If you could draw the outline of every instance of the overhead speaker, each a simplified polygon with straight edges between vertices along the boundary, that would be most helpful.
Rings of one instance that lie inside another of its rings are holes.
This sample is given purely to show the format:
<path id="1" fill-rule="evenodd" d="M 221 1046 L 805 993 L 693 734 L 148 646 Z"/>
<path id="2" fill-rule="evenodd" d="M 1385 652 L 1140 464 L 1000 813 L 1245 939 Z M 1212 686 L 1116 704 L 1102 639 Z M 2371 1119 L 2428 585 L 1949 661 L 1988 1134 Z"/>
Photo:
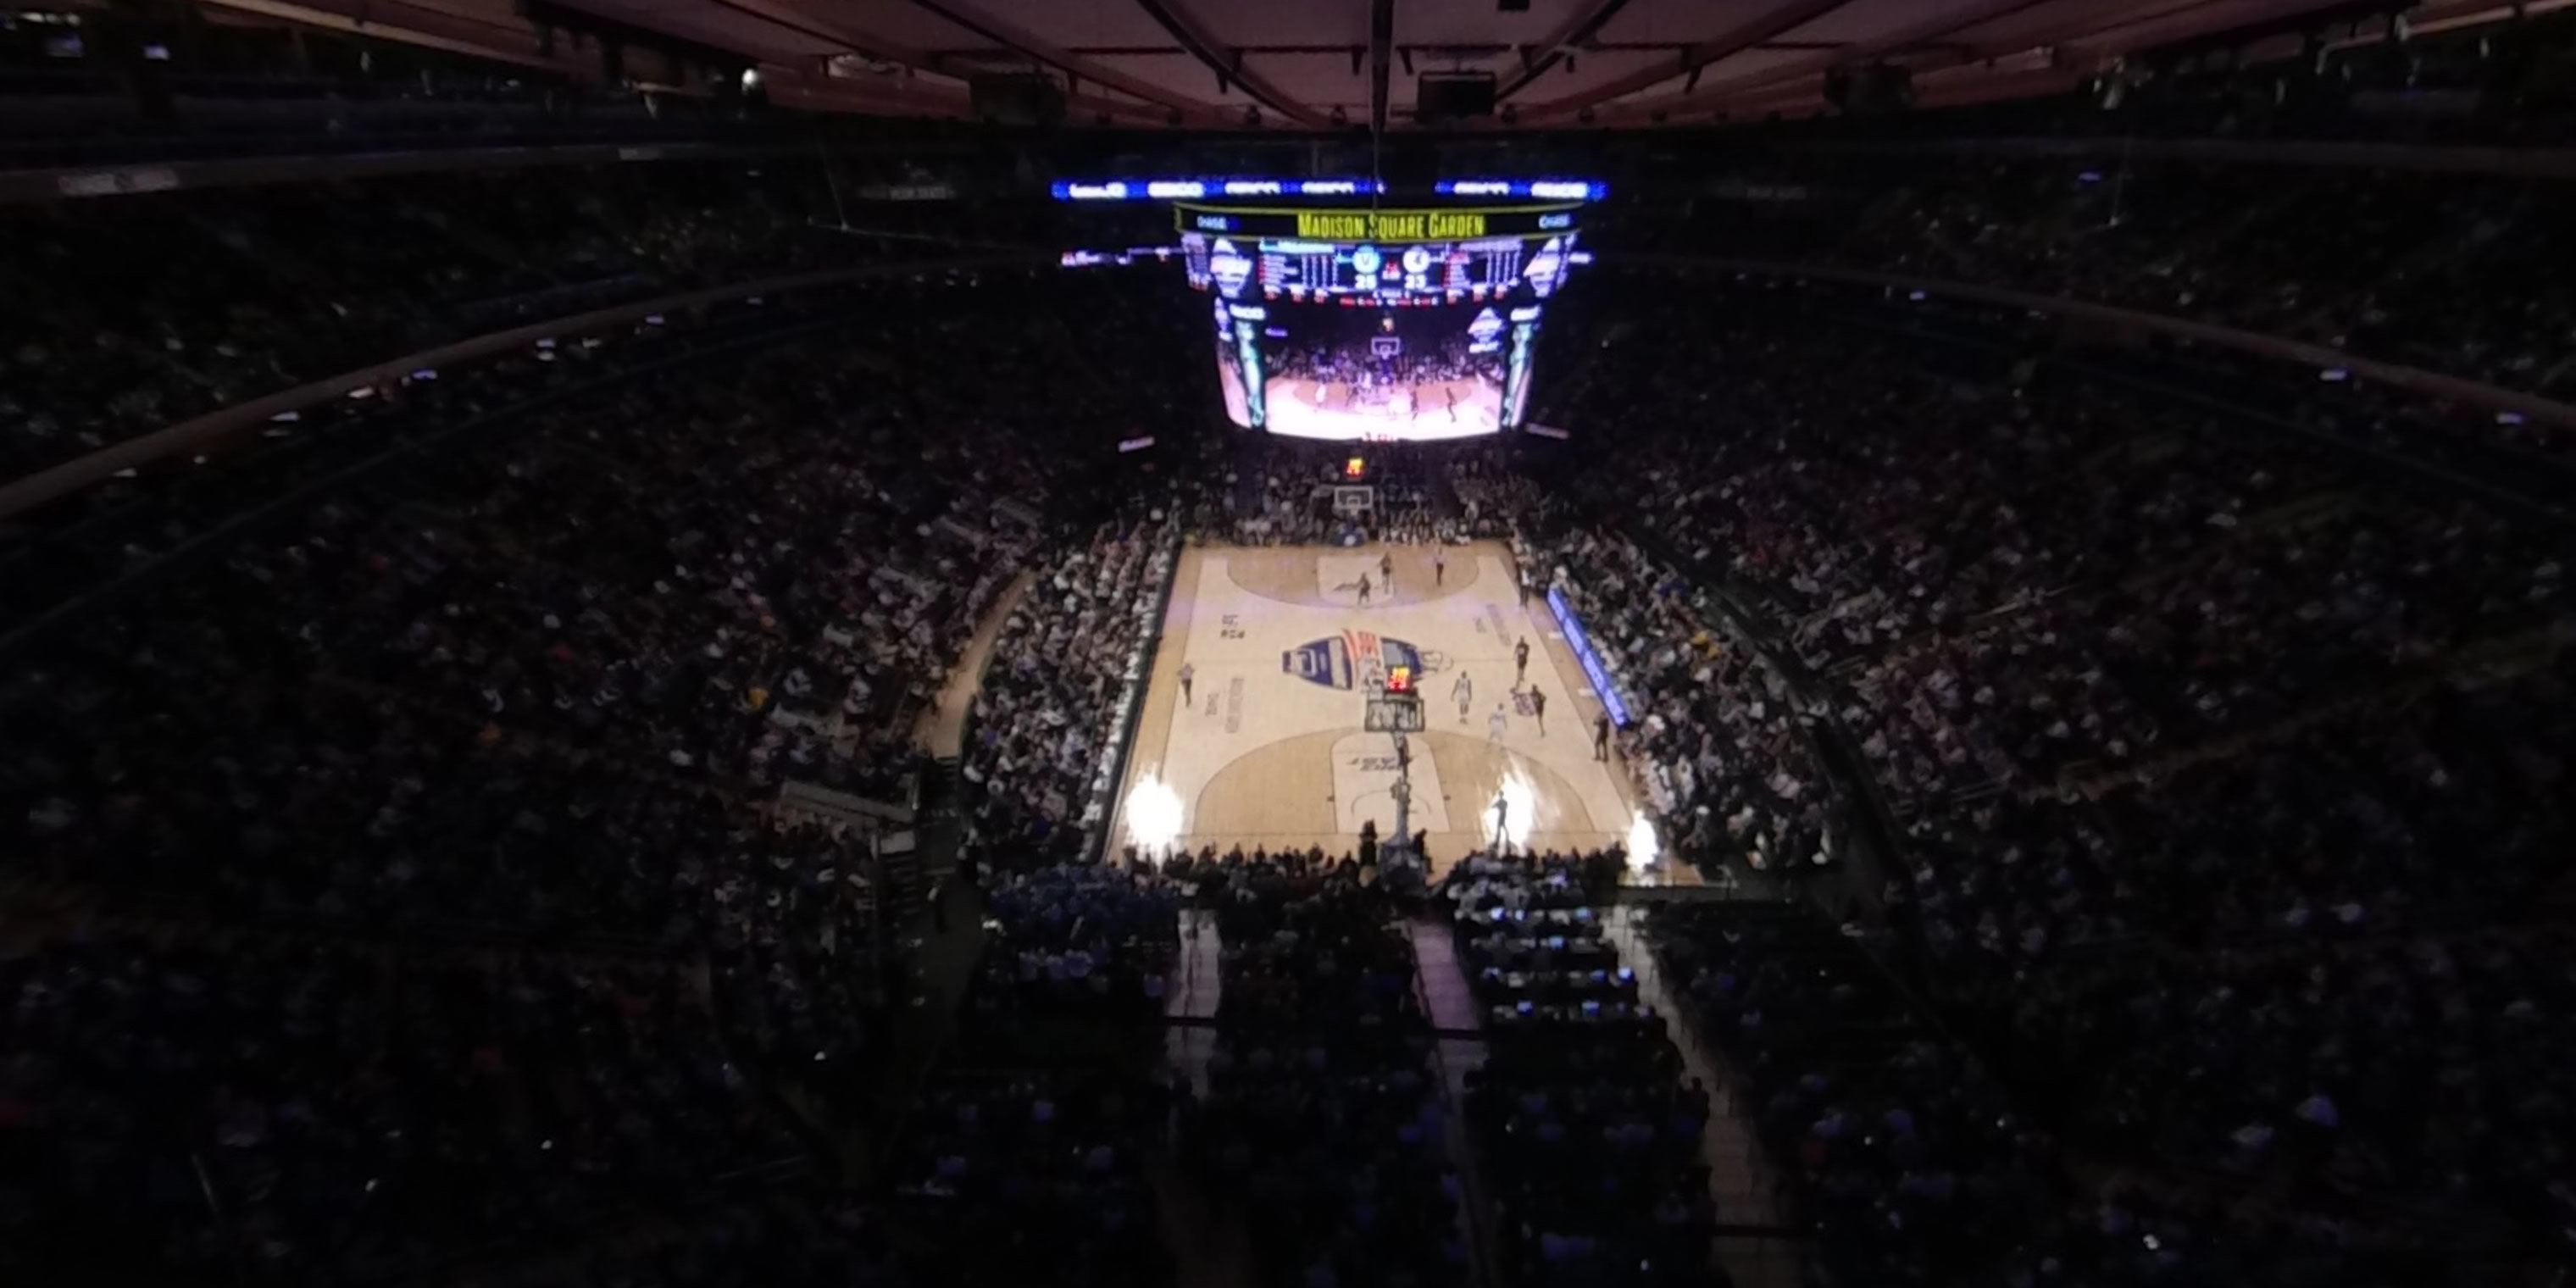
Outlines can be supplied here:
<path id="1" fill-rule="evenodd" d="M 1860 117 L 1892 115 L 1910 110 L 1914 102 L 1911 69 L 1881 63 L 1853 68 L 1837 68 L 1828 72 L 1825 83 L 1825 96 L 1829 104 L 1845 116 Z"/>
<path id="2" fill-rule="evenodd" d="M 1496 99 L 1496 79 L 1491 73 L 1451 72 L 1426 72 L 1417 77 L 1416 98 L 1416 117 L 1418 122 L 1426 124 L 1448 121 L 1490 118 L 1494 114 Z"/>
<path id="3" fill-rule="evenodd" d="M 1032 73 L 987 73 L 969 77 L 970 107 L 976 119 L 990 123 L 1025 126 L 1057 125 L 1065 118 L 1066 106 L 1064 91 L 1049 77 Z"/>

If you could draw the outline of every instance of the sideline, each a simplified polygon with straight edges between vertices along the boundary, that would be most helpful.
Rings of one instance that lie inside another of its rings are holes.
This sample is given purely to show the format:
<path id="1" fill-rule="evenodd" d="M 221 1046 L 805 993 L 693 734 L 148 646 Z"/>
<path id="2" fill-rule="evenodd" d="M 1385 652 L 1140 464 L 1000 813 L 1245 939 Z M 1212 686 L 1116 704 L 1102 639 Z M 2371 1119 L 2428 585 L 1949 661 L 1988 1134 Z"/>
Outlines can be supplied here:
<path id="1" fill-rule="evenodd" d="M 1125 812 L 1130 793 L 1143 772 L 1159 772 L 1168 751 L 1179 685 L 1178 671 L 1185 662 L 1192 615 L 1197 609 L 1198 584 L 1204 559 L 1209 552 L 1231 547 L 1218 544 L 1184 540 L 1173 568 L 1170 592 L 1161 617 L 1156 649 L 1138 710 L 1138 720 L 1129 743 L 1128 758 L 1105 819 L 1103 854 L 1118 854 L 1125 843 Z M 1186 803 L 1193 812 L 1197 806 L 1194 800 Z"/>

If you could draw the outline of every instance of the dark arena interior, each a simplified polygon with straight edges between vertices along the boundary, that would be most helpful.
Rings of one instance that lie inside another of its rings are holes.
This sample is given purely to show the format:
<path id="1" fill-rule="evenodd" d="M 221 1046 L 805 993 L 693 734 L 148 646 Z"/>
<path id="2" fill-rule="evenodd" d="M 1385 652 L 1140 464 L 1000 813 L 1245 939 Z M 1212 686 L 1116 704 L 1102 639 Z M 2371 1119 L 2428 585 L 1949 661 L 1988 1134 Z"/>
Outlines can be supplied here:
<path id="1" fill-rule="evenodd" d="M 0 28 L 0 1284 L 64 1288 L 2576 1288 L 2576 534 L 2576 0 L 28 0 Z"/>

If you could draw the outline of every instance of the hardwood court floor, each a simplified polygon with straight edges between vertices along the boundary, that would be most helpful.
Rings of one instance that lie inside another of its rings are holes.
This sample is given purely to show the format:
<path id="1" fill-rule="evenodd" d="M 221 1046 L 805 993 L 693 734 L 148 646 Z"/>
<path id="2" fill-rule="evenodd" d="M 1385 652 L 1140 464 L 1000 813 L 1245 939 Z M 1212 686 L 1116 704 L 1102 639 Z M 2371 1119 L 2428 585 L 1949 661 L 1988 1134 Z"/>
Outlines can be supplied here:
<path id="1" fill-rule="evenodd" d="M 1180 807 L 1179 845 L 1351 849 L 1364 819 L 1392 834 L 1393 740 L 1361 729 L 1367 669 L 1373 661 L 1418 661 L 1430 728 L 1412 739 L 1413 827 L 1428 832 L 1435 873 L 1488 842 L 1498 795 L 1512 802 L 1504 818 L 1518 843 L 1541 849 L 1594 848 L 1626 839 L 1634 817 L 1623 779 L 1591 755 L 1591 728 L 1600 707 L 1541 603 L 1521 608 L 1508 552 L 1496 542 L 1446 547 L 1447 574 L 1435 585 L 1431 547 L 1199 547 L 1184 552 L 1113 835 L 1121 846 L 1135 840 L 1140 782 L 1168 787 Z M 1532 645 L 1527 683 L 1547 696 L 1544 734 L 1514 689 L 1513 646 L 1525 637 Z M 1356 589 L 1362 571 L 1374 585 L 1371 604 L 1358 605 Z M 1463 718 L 1454 688 L 1463 674 L 1473 691 Z M 1382 555 L 1395 564 L 1394 592 L 1379 584 Z M 1489 723 L 1498 705 L 1506 712 L 1503 737 L 1493 741 Z M 1188 701 L 1182 701 L 1182 665 L 1193 671 Z"/>

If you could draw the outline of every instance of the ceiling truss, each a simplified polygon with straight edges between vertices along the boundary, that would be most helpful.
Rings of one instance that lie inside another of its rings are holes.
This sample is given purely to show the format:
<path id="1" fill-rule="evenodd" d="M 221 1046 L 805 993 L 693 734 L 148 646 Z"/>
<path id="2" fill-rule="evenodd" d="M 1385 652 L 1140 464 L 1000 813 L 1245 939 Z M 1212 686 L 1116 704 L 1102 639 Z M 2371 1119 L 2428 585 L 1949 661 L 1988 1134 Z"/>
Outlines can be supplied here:
<path id="1" fill-rule="evenodd" d="M 1543 16 L 1456 0 L 1379 1 L 1306 10 L 1270 0 L 623 0 L 547 0 L 620 30 L 653 34 L 761 69 L 774 101 L 799 107 L 903 115 L 971 117 L 976 76 L 1040 70 L 1061 86 L 1071 122 L 1224 130 L 1268 125 L 1300 130 L 1439 128 L 1416 119 L 1416 65 L 1493 73 L 1502 117 L 1486 128 L 1651 127 L 1825 111 L 1825 86 L 1836 72 L 1883 61 L 1914 73 L 1924 106 L 2057 92 L 2121 58 L 2161 47 L 2310 24 L 2338 39 L 2354 22 L 2350 0 L 1678 0 L 1552 0 Z M 558 42 L 518 0 L 188 0 L 226 15 L 436 48 L 594 83 L 621 75 L 617 61 L 579 42 Z M 2576 0 L 2421 0 L 2408 11 L 2414 27 L 2502 21 Z"/>

